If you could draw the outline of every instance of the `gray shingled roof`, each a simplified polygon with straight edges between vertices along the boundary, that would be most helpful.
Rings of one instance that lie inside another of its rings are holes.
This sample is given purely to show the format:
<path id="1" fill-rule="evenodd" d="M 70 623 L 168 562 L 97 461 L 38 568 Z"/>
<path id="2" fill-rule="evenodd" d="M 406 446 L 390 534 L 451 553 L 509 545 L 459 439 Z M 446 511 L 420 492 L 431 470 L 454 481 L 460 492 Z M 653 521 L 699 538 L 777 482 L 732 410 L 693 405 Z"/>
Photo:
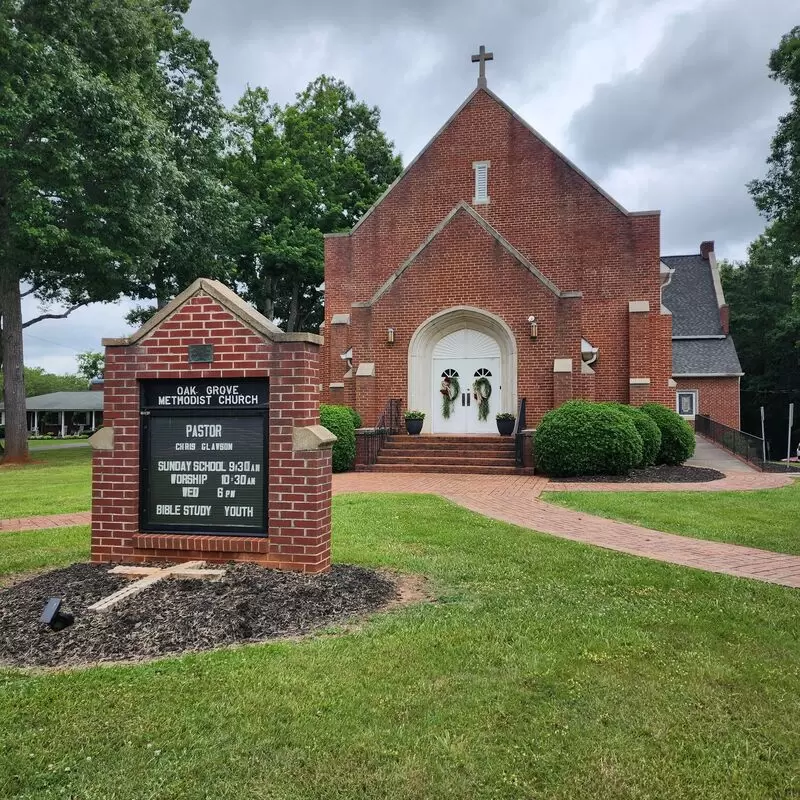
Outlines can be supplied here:
<path id="1" fill-rule="evenodd" d="M 740 375 L 742 371 L 733 341 L 729 336 L 723 339 L 683 339 L 673 340 L 673 375 L 717 375 L 721 374 Z"/>
<path id="2" fill-rule="evenodd" d="M 673 313 L 673 336 L 723 335 L 719 315 L 719 310 L 709 262 L 697 254 L 682 256 L 662 256 L 662 261 L 675 271 L 669 284 L 663 291 L 662 302 Z"/>
<path id="3" fill-rule="evenodd" d="M 26 398 L 26 407 L 28 411 L 103 411 L 104 391 L 94 390 L 96 391 L 58 392 Z M 0 409 L 4 405 L 0 403 Z"/>

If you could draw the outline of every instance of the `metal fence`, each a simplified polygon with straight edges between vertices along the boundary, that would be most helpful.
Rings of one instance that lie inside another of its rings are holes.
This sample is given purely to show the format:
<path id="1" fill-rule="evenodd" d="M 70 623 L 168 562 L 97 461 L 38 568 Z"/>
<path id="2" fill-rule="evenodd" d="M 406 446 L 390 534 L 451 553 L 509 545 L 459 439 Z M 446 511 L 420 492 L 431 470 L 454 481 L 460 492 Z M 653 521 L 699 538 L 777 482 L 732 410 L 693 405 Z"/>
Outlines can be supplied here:
<path id="1" fill-rule="evenodd" d="M 759 469 L 764 469 L 764 443 L 763 439 L 715 421 L 705 415 L 696 415 L 695 420 L 695 431 L 718 444 L 725 449 L 741 458 Z"/>
<path id="2" fill-rule="evenodd" d="M 368 466 L 376 463 L 378 455 L 389 436 L 400 432 L 401 424 L 401 409 L 402 401 L 398 399 L 391 399 L 387 403 L 374 428 L 363 428 L 358 430 L 356 434 L 356 466 Z"/>

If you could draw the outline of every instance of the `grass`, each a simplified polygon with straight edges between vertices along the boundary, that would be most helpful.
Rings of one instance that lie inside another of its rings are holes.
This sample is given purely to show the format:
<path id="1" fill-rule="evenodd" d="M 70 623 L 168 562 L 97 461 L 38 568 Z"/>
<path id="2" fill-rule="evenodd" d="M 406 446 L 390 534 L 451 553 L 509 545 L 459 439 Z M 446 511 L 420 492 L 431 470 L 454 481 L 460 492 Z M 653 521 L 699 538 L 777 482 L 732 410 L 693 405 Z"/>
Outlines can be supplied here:
<path id="1" fill-rule="evenodd" d="M 89 551 L 90 535 L 88 526 L 31 531 L 27 532 L 0 533 L 0 586 L 4 576 L 30 572 L 47 567 L 65 566 L 75 562 L 89 560 Z"/>
<path id="2" fill-rule="evenodd" d="M 705 539 L 744 545 L 777 552 L 800 555 L 800 481 L 780 489 L 738 492 L 552 492 L 542 496 L 546 501 L 595 515 L 637 524 L 652 529 Z"/>
<path id="3" fill-rule="evenodd" d="M 45 451 L 35 454 L 33 462 L 25 465 L 10 465 L 0 467 L 0 519 L 88 511 L 91 504 L 91 466 L 92 452 L 90 448 L 64 448 Z"/>
<path id="4" fill-rule="evenodd" d="M 260 645 L 155 663 L 49 674 L 0 670 L 0 796 L 19 798 L 186 798 L 365 799 L 470 798 L 749 798 L 786 798 L 798 796 L 800 653 L 797 624 L 800 593 L 780 587 L 656 563 L 553 538 L 482 518 L 435 497 L 350 495 L 334 500 L 335 560 L 427 574 L 439 600 L 375 617 L 359 628 L 291 643 Z M 53 547 L 73 534 L 51 531 Z"/>
<path id="5" fill-rule="evenodd" d="M 28 439 L 28 445 L 30 450 L 34 450 L 45 447 L 48 448 L 55 446 L 76 445 L 84 445 L 89 448 L 88 438 L 80 439 L 63 439 L 54 438 L 50 439 Z M 0 444 L 5 444 L 4 440 L 0 440 Z"/>

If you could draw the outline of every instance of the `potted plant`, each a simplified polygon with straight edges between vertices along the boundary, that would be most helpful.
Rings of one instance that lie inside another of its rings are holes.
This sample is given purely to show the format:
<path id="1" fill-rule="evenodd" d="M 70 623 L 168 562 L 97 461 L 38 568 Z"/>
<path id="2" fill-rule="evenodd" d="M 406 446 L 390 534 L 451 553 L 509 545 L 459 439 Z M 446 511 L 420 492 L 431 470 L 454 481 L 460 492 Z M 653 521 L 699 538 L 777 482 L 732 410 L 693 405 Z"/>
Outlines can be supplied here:
<path id="1" fill-rule="evenodd" d="M 512 434 L 513 432 L 516 420 L 516 416 L 511 413 L 498 413 L 496 416 L 496 422 L 498 431 L 501 435 L 508 436 Z"/>
<path id="2" fill-rule="evenodd" d="M 407 433 L 410 435 L 419 435 L 421 431 L 426 413 L 420 411 L 410 410 L 404 414 Z"/>

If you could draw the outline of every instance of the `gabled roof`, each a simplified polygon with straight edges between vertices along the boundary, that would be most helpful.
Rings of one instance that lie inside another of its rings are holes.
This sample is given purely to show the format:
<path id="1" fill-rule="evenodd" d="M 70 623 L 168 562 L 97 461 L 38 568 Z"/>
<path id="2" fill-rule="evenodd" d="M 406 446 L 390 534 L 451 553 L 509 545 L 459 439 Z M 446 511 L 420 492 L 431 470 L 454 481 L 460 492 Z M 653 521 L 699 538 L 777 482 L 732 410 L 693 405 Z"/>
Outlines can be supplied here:
<path id="1" fill-rule="evenodd" d="M 102 411 L 104 394 L 102 390 L 88 391 L 83 391 L 67 392 L 67 391 L 51 393 L 26 398 L 26 411 Z M 0 409 L 5 406 L 0 402 Z"/>
<path id="2" fill-rule="evenodd" d="M 465 202 L 461 200 L 433 230 L 423 242 L 389 278 L 383 284 L 368 301 L 353 303 L 353 307 L 368 307 L 374 305 L 389 291 L 392 286 L 403 274 L 422 254 L 459 213 L 465 213 L 471 218 L 489 235 L 509 253 L 519 264 L 533 275 L 552 293 L 558 297 L 571 297 L 580 296 L 580 292 L 563 292 L 522 254 L 515 248 L 484 218 Z"/>
<path id="3" fill-rule="evenodd" d="M 694 377 L 711 376 L 739 376 L 743 374 L 733 341 L 730 337 L 715 339 L 681 339 L 673 340 L 673 376 L 690 376 Z"/>
<path id="4" fill-rule="evenodd" d="M 626 209 L 535 129 L 515 111 L 488 88 L 476 87 L 406 167 L 403 171 L 348 232 L 325 234 L 326 237 L 349 236 L 356 232 L 361 225 L 368 219 L 373 212 L 403 179 L 434 143 L 450 126 L 463 110 L 472 100 L 478 92 L 484 92 L 575 172 L 580 176 L 595 190 L 626 216 L 640 216 L 659 215 L 660 211 L 655 210 L 636 212 L 631 212 Z"/>
<path id="5" fill-rule="evenodd" d="M 200 277 L 152 317 L 134 333 L 127 337 L 119 338 L 104 338 L 101 343 L 105 346 L 126 346 L 135 344 L 149 335 L 161 324 L 178 312 L 185 302 L 197 295 L 205 295 L 212 298 L 248 328 L 272 341 L 305 341 L 321 344 L 323 340 L 321 336 L 309 333 L 286 333 L 225 285 L 218 281 Z"/>
<path id="6" fill-rule="evenodd" d="M 663 289 L 662 302 L 673 313 L 673 336 L 698 336 L 723 335 L 717 298 L 710 263 L 699 254 L 676 256 L 662 256 L 661 260 L 674 271 L 670 283 Z"/>

